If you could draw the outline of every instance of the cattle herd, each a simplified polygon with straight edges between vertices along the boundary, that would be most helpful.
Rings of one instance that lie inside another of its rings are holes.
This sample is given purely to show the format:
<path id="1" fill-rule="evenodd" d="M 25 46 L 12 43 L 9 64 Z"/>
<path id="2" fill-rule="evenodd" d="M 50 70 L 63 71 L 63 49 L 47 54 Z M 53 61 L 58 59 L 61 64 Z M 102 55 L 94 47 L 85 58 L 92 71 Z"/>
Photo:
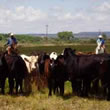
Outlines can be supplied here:
<path id="1" fill-rule="evenodd" d="M 33 75 L 33 79 L 37 80 L 38 79 L 34 77 L 44 76 L 47 82 L 47 84 L 49 91 L 49 95 L 50 97 L 53 93 L 56 94 L 60 94 L 62 97 L 64 94 L 64 86 L 66 81 L 70 81 L 72 86 L 72 92 L 77 95 L 83 97 L 88 97 L 89 95 L 96 94 L 94 95 L 100 94 L 100 90 L 101 91 L 101 95 L 108 100 L 110 100 L 110 54 L 105 53 L 96 55 L 97 54 L 76 54 L 75 50 L 70 48 L 65 48 L 63 52 L 64 53 L 62 53 L 58 55 L 55 51 L 50 54 L 44 52 L 37 54 L 39 53 L 33 53 L 32 55 L 28 56 L 23 54 L 21 55 L 9 55 L 5 53 L 1 52 L 0 55 L 0 83 L 1 93 L 5 95 L 5 82 L 6 78 L 8 78 L 9 86 L 9 93 L 12 94 L 14 93 L 14 87 L 16 91 L 16 94 L 21 93 L 23 93 L 23 88 L 27 92 L 31 92 L 31 82 L 30 78 L 32 74 Z M 40 80 L 36 82 L 39 83 Z M 38 74 L 40 75 L 35 75 Z"/>

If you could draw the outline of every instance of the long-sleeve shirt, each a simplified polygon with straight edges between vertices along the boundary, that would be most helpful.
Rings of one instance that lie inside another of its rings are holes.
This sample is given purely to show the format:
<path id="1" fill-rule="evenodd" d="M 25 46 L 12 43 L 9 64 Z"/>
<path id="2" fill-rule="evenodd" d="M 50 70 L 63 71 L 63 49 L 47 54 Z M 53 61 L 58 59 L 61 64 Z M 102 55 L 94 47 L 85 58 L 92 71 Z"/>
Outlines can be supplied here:
<path id="1" fill-rule="evenodd" d="M 15 37 L 11 38 L 14 44 L 17 44 L 17 41 Z"/>
<path id="2" fill-rule="evenodd" d="M 15 37 L 11 38 L 8 38 L 8 40 L 6 44 L 6 45 L 11 46 L 14 44 L 17 44 L 17 41 Z"/>
<path id="3" fill-rule="evenodd" d="M 11 46 L 13 44 L 13 40 L 10 38 L 9 37 L 7 42 L 6 45 Z"/>
<path id="4" fill-rule="evenodd" d="M 105 42 L 104 39 L 97 39 L 97 45 L 99 48 L 100 50 L 100 47 L 104 45 Z"/>

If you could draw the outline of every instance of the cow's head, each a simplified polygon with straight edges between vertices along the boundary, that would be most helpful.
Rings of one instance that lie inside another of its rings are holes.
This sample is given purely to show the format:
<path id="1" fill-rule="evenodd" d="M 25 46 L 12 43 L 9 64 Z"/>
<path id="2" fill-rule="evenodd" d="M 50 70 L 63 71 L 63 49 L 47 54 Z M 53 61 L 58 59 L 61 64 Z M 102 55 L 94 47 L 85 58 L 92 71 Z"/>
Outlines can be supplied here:
<path id="1" fill-rule="evenodd" d="M 57 60 L 58 54 L 56 52 L 52 52 L 50 55 L 51 66 L 53 66 L 56 62 L 56 58 Z"/>
<path id="2" fill-rule="evenodd" d="M 69 57 L 67 56 L 75 55 L 76 50 L 74 49 L 69 48 L 65 48 L 64 50 L 64 54 L 63 52 L 64 57 Z"/>
<path id="3" fill-rule="evenodd" d="M 31 62 L 31 68 L 32 70 L 36 69 L 36 64 L 38 61 L 38 56 L 30 56 Z"/>
<path id="4" fill-rule="evenodd" d="M 63 55 L 59 55 L 57 58 L 56 62 L 59 64 L 64 64 L 64 56 Z"/>
<path id="5" fill-rule="evenodd" d="M 50 55 L 50 59 L 53 60 L 51 59 L 56 60 L 58 55 L 57 54 L 56 52 L 52 52 Z"/>
<path id="6" fill-rule="evenodd" d="M 29 73 L 36 69 L 36 64 L 38 61 L 38 56 L 31 55 L 33 56 L 25 56 L 24 59 L 26 63 L 28 70 Z"/>

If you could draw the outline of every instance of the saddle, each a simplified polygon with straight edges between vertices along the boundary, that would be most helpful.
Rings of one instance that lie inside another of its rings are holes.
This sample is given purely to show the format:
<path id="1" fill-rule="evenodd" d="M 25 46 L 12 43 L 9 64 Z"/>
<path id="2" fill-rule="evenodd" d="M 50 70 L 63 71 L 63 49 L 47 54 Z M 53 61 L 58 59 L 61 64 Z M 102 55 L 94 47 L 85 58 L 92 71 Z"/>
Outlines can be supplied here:
<path id="1" fill-rule="evenodd" d="M 8 55 L 10 54 L 6 53 L 4 54 L 5 56 L 5 58 L 8 65 L 8 67 L 10 71 L 14 68 L 15 62 L 19 59 L 19 55 L 15 54 Z"/>
<path id="2" fill-rule="evenodd" d="M 13 49 L 12 47 L 11 51 L 11 55 L 13 55 L 18 56 L 19 52 L 18 53 L 18 49 Z"/>
<path id="3" fill-rule="evenodd" d="M 18 50 L 16 49 L 11 48 L 11 54 L 8 54 L 8 53 L 7 49 L 4 53 L 5 55 L 12 56 L 18 56 L 19 54 Z"/>

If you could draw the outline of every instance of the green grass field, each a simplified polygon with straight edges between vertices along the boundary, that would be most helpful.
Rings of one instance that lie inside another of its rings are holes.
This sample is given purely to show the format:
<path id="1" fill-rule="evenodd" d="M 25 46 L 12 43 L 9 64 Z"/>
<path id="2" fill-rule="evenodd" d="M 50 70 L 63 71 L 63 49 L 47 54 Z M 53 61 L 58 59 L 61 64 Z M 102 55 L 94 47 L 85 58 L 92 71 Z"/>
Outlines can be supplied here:
<path id="1" fill-rule="evenodd" d="M 87 45 L 83 44 L 84 45 L 80 44 L 70 44 L 60 45 L 56 44 L 58 45 L 54 44 L 39 44 L 41 45 L 37 44 L 30 44 L 26 43 L 24 44 L 20 44 L 18 45 L 18 49 L 20 52 L 21 55 L 22 53 L 25 54 L 29 54 L 33 52 L 36 52 L 41 51 L 50 53 L 54 51 L 60 54 L 61 53 L 62 53 L 65 48 L 72 48 L 77 50 L 75 51 L 88 52 L 95 52 L 96 45 L 94 44 L 85 44 Z M 0 50 L 5 50 L 5 49 L 2 44 L 0 47 Z M 110 48 L 107 48 L 107 51 L 110 50 Z M 107 47 L 109 47 L 108 45 Z"/>
<path id="2" fill-rule="evenodd" d="M 57 96 L 53 95 L 52 97 L 48 97 L 48 89 L 46 88 L 41 91 L 39 91 L 35 89 L 33 91 L 29 96 L 11 96 L 6 93 L 6 95 L 0 95 L 0 110 L 110 110 L 110 102 L 103 99 L 93 98 L 95 97 L 89 98 L 83 98 L 72 95 L 72 91 L 70 82 L 66 82 L 65 87 L 65 93 L 64 97 Z M 19 45 L 18 49 L 19 49 L 21 55 L 23 53 L 29 55 L 31 52 L 36 51 L 43 51 L 51 53 L 49 52 L 55 51 L 59 53 L 61 53 L 62 52 L 64 48 L 69 47 L 74 48 L 78 51 L 87 52 L 94 52 L 96 45 L 67 45 L 63 46 L 63 45 L 50 46 L 46 45 L 48 46 L 29 45 Z M 107 52 L 110 52 L 110 47 L 108 44 L 107 47 Z M 6 91 L 9 90 L 7 89 L 8 85 L 6 83 Z M 3 48 L 2 46 L 0 49 L 2 50 Z"/>

